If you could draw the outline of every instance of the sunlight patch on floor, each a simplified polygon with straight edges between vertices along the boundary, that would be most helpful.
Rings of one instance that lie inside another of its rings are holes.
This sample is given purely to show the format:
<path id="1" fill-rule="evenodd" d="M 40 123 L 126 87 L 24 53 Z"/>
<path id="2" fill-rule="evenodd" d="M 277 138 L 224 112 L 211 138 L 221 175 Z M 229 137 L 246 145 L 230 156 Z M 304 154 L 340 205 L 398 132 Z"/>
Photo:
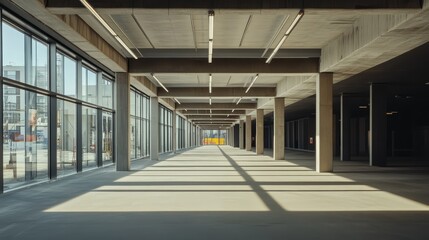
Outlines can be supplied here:
<path id="1" fill-rule="evenodd" d="M 90 192 L 48 209 L 44 212 L 187 212 L 200 211 L 204 212 L 211 211 L 245 211 L 249 212 L 256 211 L 270 211 L 262 200 L 258 197 L 256 193 L 250 191 L 248 192 L 201 192 L 197 191 L 193 192 L 159 192 L 129 191 L 133 188 L 123 191 Z"/>
<path id="2" fill-rule="evenodd" d="M 350 191 L 346 190 L 342 191 L 332 191 L 328 190 L 320 191 L 311 191 L 305 192 L 301 190 L 297 190 L 296 192 L 272 192 L 268 191 L 268 193 L 279 205 L 283 207 L 285 211 L 303 211 L 307 212 L 324 211 L 378 211 L 429 211 L 429 207 L 428 206 L 400 196 L 379 190 L 377 191 Z M 302 185 L 298 187 L 305 189 Z"/>

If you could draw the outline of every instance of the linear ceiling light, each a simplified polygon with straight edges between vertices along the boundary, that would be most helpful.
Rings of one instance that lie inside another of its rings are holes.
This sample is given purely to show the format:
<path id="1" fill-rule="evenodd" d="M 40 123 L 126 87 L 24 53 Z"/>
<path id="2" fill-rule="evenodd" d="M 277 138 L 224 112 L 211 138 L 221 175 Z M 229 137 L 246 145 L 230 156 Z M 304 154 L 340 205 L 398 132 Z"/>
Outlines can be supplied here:
<path id="1" fill-rule="evenodd" d="M 175 101 L 179 104 L 181 104 L 177 98 L 174 98 Z"/>
<path id="2" fill-rule="evenodd" d="M 242 99 L 242 97 L 240 97 L 236 104 L 238 105 Z"/>
<path id="3" fill-rule="evenodd" d="M 209 100 L 209 104 L 212 105 L 212 100 L 210 96 Z"/>
<path id="4" fill-rule="evenodd" d="M 131 55 L 136 59 L 138 59 L 138 58 L 132 51 L 123 41 L 116 33 L 107 23 L 95 10 L 87 1 L 88 0 L 80 0 L 80 1 L 92 14 L 106 29 Z"/>
<path id="5" fill-rule="evenodd" d="M 209 77 L 209 93 L 212 93 L 212 74 L 210 74 Z"/>
<path id="6" fill-rule="evenodd" d="M 167 88 L 163 85 L 157 77 L 152 73 L 151 76 L 152 74 L 152 76 L 158 83 L 166 92 L 169 92 Z"/>
<path id="7" fill-rule="evenodd" d="M 255 82 L 256 80 L 259 76 L 259 74 L 256 74 L 256 75 L 253 79 L 251 83 L 245 92 L 246 94 L 248 92 Z"/>
<path id="8" fill-rule="evenodd" d="M 266 63 L 270 63 L 272 59 L 276 54 L 285 41 L 292 31 L 296 26 L 304 14 L 304 10 L 300 10 L 298 14 L 280 41 L 269 57 L 266 61 Z"/>
<path id="9" fill-rule="evenodd" d="M 211 10 L 208 12 L 209 22 L 209 41 L 208 58 L 208 63 L 212 63 L 213 45 L 214 26 L 214 12 L 215 11 Z"/>
<path id="10" fill-rule="evenodd" d="M 234 108 L 232 111 L 232 114 L 235 110 Z"/>

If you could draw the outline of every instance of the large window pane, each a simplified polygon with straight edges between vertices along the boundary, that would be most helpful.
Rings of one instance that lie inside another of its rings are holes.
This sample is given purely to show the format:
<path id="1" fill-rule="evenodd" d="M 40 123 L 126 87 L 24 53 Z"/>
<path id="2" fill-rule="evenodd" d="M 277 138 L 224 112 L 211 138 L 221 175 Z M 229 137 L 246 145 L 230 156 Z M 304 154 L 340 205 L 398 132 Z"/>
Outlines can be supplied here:
<path id="1" fill-rule="evenodd" d="M 113 82 L 104 77 L 102 78 L 101 79 L 99 85 L 100 90 L 99 92 L 100 100 L 100 104 L 105 107 L 113 109 Z"/>
<path id="2" fill-rule="evenodd" d="M 57 163 L 57 176 L 59 177 L 73 173 L 75 173 L 77 168 L 76 167 L 77 158 L 76 151 L 77 138 L 76 117 L 76 104 L 61 100 L 57 100 Z"/>
<path id="3" fill-rule="evenodd" d="M 28 79 L 27 83 L 47 90 L 49 86 L 48 81 L 48 45 L 32 38 L 32 48 L 31 53 L 32 59 L 31 72 L 30 79 Z"/>
<path id="4" fill-rule="evenodd" d="M 47 149 L 48 145 L 48 126 L 47 115 L 49 111 L 48 106 L 48 97 L 46 96 L 8 86 L 4 86 L 3 101 L 3 109 L 4 143 L 3 147 L 4 151 L 3 157 L 4 167 L 4 185 L 6 190 L 13 188 L 28 182 L 47 179 L 48 175 L 48 153 Z"/>
<path id="5" fill-rule="evenodd" d="M 2 46 L 3 54 L 3 76 L 10 79 L 15 80 L 22 82 L 25 82 L 25 34 L 13 27 L 7 23 L 3 22 L 2 25 L 3 42 Z"/>
<path id="6" fill-rule="evenodd" d="M 76 89 L 77 79 L 77 64 L 75 60 L 70 58 L 63 54 L 57 52 L 57 73 L 56 90 L 58 93 L 66 95 L 75 98 L 77 97 Z"/>
<path id="7" fill-rule="evenodd" d="M 107 112 L 103 112 L 102 117 L 103 117 L 102 124 L 103 124 L 102 129 L 103 129 L 102 136 L 102 153 L 103 165 L 114 162 L 113 161 L 113 117 L 112 113 Z"/>
<path id="8" fill-rule="evenodd" d="M 92 103 L 97 104 L 97 74 L 93 71 L 88 68 L 84 67 L 82 69 L 82 87 L 81 91 L 82 95 L 81 99 L 88 102 Z"/>
<path id="9" fill-rule="evenodd" d="M 83 157 L 83 161 L 82 166 L 83 164 L 83 170 L 93 168 L 97 166 L 96 155 L 97 131 L 97 114 L 96 109 L 87 107 L 82 107 L 82 135 Z"/>

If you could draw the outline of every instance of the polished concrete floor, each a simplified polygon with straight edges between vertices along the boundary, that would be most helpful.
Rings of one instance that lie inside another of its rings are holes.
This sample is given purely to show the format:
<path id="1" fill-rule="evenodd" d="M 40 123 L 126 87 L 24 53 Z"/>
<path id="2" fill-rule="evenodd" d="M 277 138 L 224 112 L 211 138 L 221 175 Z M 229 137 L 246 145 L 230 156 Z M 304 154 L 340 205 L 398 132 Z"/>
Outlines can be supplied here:
<path id="1" fill-rule="evenodd" d="M 287 161 L 274 161 L 268 156 L 257 156 L 253 153 L 225 146 L 205 146 L 173 155 L 164 155 L 162 161 L 141 160 L 133 162 L 133 172 L 115 172 L 112 167 L 79 174 L 60 180 L 5 194 L 0 197 L 0 239 L 207 239 L 429 239 L 429 170 L 425 168 L 384 168 L 370 167 L 358 162 L 335 162 L 335 173 L 314 173 L 314 157 L 308 153 L 286 152 Z"/>

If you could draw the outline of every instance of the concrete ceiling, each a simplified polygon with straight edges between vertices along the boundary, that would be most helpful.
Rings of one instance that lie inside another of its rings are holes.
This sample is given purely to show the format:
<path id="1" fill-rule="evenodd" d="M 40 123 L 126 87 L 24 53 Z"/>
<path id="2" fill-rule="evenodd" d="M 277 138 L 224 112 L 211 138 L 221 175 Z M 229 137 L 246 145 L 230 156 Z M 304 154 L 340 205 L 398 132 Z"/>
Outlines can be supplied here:
<path id="1" fill-rule="evenodd" d="M 282 46 L 276 58 L 320 58 L 320 70 L 334 72 L 334 82 L 339 84 L 343 80 L 391 59 L 428 41 L 429 37 L 429 1 L 367 1 L 363 0 L 351 1 L 336 0 L 332 1 L 245 1 L 169 1 L 165 0 L 153 1 L 133 1 L 129 0 L 113 1 L 89 0 L 103 18 L 140 58 L 207 58 L 208 38 L 208 10 L 213 9 L 215 13 L 214 28 L 214 61 L 218 58 L 266 59 L 277 44 L 302 7 L 305 11 L 305 15 Z M 315 94 L 315 72 L 297 73 L 280 73 L 261 73 L 253 87 L 277 87 L 277 95 L 285 98 L 285 107 Z M 44 10 L 53 15 L 77 15 L 107 42 L 126 57 L 131 57 L 91 14 L 77 1 L 57 0 L 59 1 L 45 1 Z M 167 88 L 180 87 L 186 88 L 199 87 L 208 87 L 209 72 L 199 73 L 154 73 Z M 213 73 L 213 87 L 238 87 L 247 88 L 256 72 L 250 71 L 246 73 Z M 267 99 L 243 98 L 242 103 L 258 102 L 258 108 L 271 109 L 273 100 Z M 184 104 L 201 103 L 208 103 L 209 96 L 205 98 L 183 98 L 179 100 Z M 213 103 L 235 103 L 237 98 L 212 98 Z M 158 83 L 151 76 L 151 72 L 133 73 L 133 76 L 144 76 L 159 87 Z M 25 7 L 27 1 L 40 2 L 39 0 L 12 0 Z M 38 17 L 42 22 L 46 18 L 38 13 Z M 254 114 L 254 110 L 246 110 L 248 114 Z M 34 6 L 26 11 L 35 11 Z M 384 46 L 383 39 L 388 42 Z"/>

